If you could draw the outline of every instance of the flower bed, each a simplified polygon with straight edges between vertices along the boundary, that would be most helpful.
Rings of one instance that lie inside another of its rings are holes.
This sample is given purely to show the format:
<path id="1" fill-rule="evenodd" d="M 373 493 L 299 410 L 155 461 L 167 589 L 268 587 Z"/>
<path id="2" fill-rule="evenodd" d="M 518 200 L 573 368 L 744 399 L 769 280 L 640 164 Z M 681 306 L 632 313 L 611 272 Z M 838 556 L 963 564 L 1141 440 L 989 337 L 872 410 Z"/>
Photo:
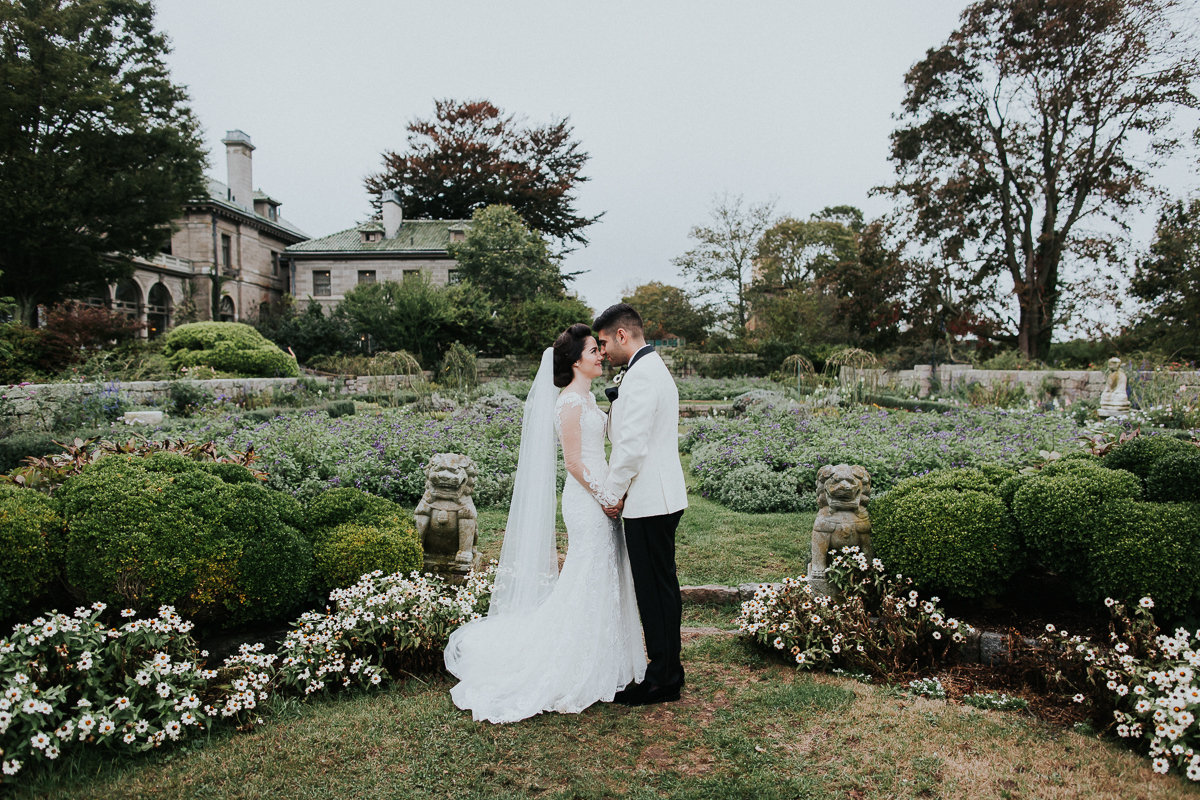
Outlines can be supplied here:
<path id="1" fill-rule="evenodd" d="M 244 645 L 218 669 L 206 669 L 207 652 L 197 651 L 190 634 L 194 625 L 164 605 L 156 617 L 140 620 L 132 609 L 121 612 L 126 622 L 108 625 L 104 603 L 76 610 L 73 616 L 52 612 L 14 627 L 12 636 L 0 640 L 0 784 L 28 771 L 27 766 L 52 763 L 69 750 L 90 747 L 139 750 L 156 748 L 228 720 L 244 730 L 263 722 L 259 715 L 275 695 L 325 693 L 348 687 L 375 688 L 411 669 L 435 667 L 451 631 L 487 611 L 494 569 L 472 574 L 463 586 L 453 587 L 429 576 L 371 573 L 353 586 L 330 593 L 334 609 L 323 614 L 305 613 L 282 642 L 279 655 L 264 652 L 264 644 Z"/>
<path id="2" fill-rule="evenodd" d="M 434 453 L 459 452 L 473 458 L 478 468 L 474 500 L 480 506 L 508 503 L 519 450 L 522 408 L 512 405 L 465 412 L 442 419 L 391 409 L 332 419 L 323 411 L 311 411 L 262 421 L 235 414 L 177 424 L 153 434 L 156 438 L 181 436 L 217 442 L 218 448 L 232 452 L 254 447 L 260 459 L 259 464 L 269 475 L 268 485 L 306 501 L 329 488 L 350 486 L 407 505 L 414 505 L 423 494 L 426 479 L 423 470 Z"/>
<path id="3" fill-rule="evenodd" d="M 1023 412 L 965 410 L 934 414 L 875 411 L 829 416 L 809 416 L 799 411 L 769 408 L 734 419 L 705 419 L 694 424 L 681 442 L 681 450 L 692 452 L 692 468 L 699 479 L 701 493 L 740 511 L 755 512 L 815 509 L 813 491 L 817 469 L 826 464 L 849 463 L 863 465 L 871 473 L 872 492 L 886 491 L 902 479 L 944 467 L 976 466 L 989 463 L 1018 468 L 1039 460 L 1038 451 L 1078 449 L 1079 427 L 1071 420 L 1059 415 Z M 758 488 L 750 491 L 743 487 L 751 484 Z"/>

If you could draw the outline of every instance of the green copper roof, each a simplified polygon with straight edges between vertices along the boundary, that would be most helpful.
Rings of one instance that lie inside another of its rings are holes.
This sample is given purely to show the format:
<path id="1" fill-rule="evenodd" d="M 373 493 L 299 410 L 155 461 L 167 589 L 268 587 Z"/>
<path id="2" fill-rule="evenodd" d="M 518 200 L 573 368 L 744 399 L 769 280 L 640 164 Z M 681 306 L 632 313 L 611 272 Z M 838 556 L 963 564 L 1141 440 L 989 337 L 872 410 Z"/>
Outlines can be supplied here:
<path id="1" fill-rule="evenodd" d="M 307 238 L 307 234 L 291 223 L 281 217 L 272 220 L 230 199 L 230 191 L 228 185 L 208 177 L 207 182 L 210 197 L 200 202 L 210 202 L 255 218 L 268 225 L 274 226 L 288 232 L 297 238 Z M 255 190 L 255 199 L 261 199 L 279 205 L 277 201 L 270 198 L 260 190 Z"/>
<path id="2" fill-rule="evenodd" d="M 367 231 L 378 231 L 382 229 L 378 221 L 374 220 L 325 237 L 308 240 L 288 247 L 289 252 L 319 251 L 324 252 L 357 252 L 446 251 L 449 243 L 451 230 L 465 230 L 471 222 L 463 220 L 404 220 L 396 236 L 390 239 L 369 243 L 363 241 L 362 232 Z"/>

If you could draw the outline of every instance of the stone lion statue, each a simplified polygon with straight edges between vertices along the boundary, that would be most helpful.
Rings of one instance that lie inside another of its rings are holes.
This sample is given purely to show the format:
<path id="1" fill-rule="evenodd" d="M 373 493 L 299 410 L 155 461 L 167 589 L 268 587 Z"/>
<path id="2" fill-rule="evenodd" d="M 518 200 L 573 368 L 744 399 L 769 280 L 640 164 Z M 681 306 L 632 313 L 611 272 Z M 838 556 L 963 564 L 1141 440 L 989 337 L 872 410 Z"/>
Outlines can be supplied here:
<path id="1" fill-rule="evenodd" d="M 460 582 L 469 571 L 480 566 L 482 557 L 478 549 L 478 532 L 477 511 L 472 499 L 477 471 L 474 462 L 465 455 L 450 453 L 434 454 L 425 471 L 427 480 L 424 494 L 415 511 L 416 528 L 424 549 L 424 569 L 443 575 L 452 582 Z"/>
<path id="2" fill-rule="evenodd" d="M 817 474 L 816 489 L 819 510 L 813 528 L 809 579 L 815 590 L 830 594 L 825 574 L 829 564 L 829 551 L 853 546 L 859 547 L 869 560 L 874 558 L 870 535 L 870 519 L 866 509 L 870 493 L 870 475 L 864 467 L 840 464 L 822 466 Z"/>

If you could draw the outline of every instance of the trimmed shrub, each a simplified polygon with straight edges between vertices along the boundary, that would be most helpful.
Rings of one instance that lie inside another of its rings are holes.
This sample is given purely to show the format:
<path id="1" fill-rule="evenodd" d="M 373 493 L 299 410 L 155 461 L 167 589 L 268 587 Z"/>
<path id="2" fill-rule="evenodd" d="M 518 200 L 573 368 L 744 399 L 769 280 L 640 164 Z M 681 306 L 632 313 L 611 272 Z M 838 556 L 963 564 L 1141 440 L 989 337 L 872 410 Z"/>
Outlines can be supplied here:
<path id="1" fill-rule="evenodd" d="M 405 574 L 422 569 L 423 553 L 414 536 L 396 526 L 379 527 L 355 523 L 345 523 L 322 532 L 313 549 L 318 582 L 328 590 L 352 585 L 364 575 L 379 570 L 386 574 L 400 573 Z"/>
<path id="2" fill-rule="evenodd" d="M 900 490 L 906 480 L 872 508 L 872 541 L 876 554 L 891 572 L 899 572 L 925 588 L 964 597 L 977 597 L 1000 592 L 1015 570 L 1018 562 L 1018 539 L 1012 520 L 999 498 L 991 492 L 937 485 Z M 945 485 L 954 482 L 948 473 L 943 473 Z M 983 477 L 977 471 L 975 478 L 968 476 L 967 481 Z"/>
<path id="3" fill-rule="evenodd" d="M 164 353 L 174 367 L 208 366 L 216 370 L 254 377 L 297 377 L 300 371 L 295 360 L 248 325 L 228 322 L 200 322 L 180 326 L 167 333 Z"/>
<path id="4" fill-rule="evenodd" d="M 1166 455 L 1184 452 L 1196 452 L 1196 448 L 1187 442 L 1171 436 L 1161 435 L 1141 435 L 1117 446 L 1103 458 L 1102 464 L 1110 469 L 1125 470 L 1134 474 L 1142 481 L 1146 481 L 1155 462 Z"/>
<path id="5" fill-rule="evenodd" d="M 932 471 L 926 474 L 902 480 L 885 495 L 872 505 L 872 518 L 881 506 L 885 507 L 913 493 L 936 490 L 971 491 L 990 493 L 994 490 L 993 482 L 985 472 L 979 469 L 944 469 Z"/>
<path id="6" fill-rule="evenodd" d="M 352 415 L 356 413 L 356 408 L 353 400 L 332 401 L 326 405 L 326 411 L 330 418 L 335 418 Z"/>
<path id="7" fill-rule="evenodd" d="M 406 533 L 416 540 L 415 524 L 407 510 L 387 499 L 369 494 L 358 489 L 348 487 L 329 490 L 318 496 L 308 507 L 306 513 L 306 532 L 312 542 L 324 530 L 348 523 L 374 527 L 394 527 Z"/>
<path id="8" fill-rule="evenodd" d="M 1017 475 L 1017 470 L 1003 465 L 992 463 L 984 463 L 979 465 L 975 468 L 983 474 L 994 487 L 999 487 L 1007 480 Z"/>
<path id="9" fill-rule="evenodd" d="M 1040 561 L 1050 570 L 1069 577 L 1077 586 L 1083 586 L 1092 579 L 1086 568 L 1093 535 L 1102 521 L 1102 505 L 1108 501 L 1120 499 L 1138 500 L 1141 496 L 1141 483 L 1132 473 L 1101 468 L 1086 461 L 1072 460 L 1049 465 L 1018 487 L 1012 497 L 1011 507 L 1018 524 L 1025 551 L 1030 558 Z M 1001 494 L 1011 487 L 1011 481 L 1001 487 Z"/>
<path id="10" fill-rule="evenodd" d="M 1132 605 L 1145 596 L 1152 597 L 1156 605 L 1156 611 L 1174 620 L 1196 612 L 1200 607 L 1200 505 L 1189 503 L 1152 503 L 1121 499 L 1104 504 L 1091 553 L 1095 578 L 1086 593 L 1090 600 L 1109 596 Z"/>
<path id="11" fill-rule="evenodd" d="M 312 573 L 311 548 L 296 529 L 303 515 L 294 498 L 244 481 L 235 470 L 223 470 L 240 482 L 228 483 L 208 470 L 217 467 L 167 453 L 157 453 L 147 458 L 121 454 L 107 455 L 64 483 L 55 495 L 67 524 L 66 570 L 73 587 L 88 598 L 144 609 L 162 604 L 175 605 L 180 613 L 205 624 L 277 618 L 292 610 L 307 593 Z"/>
<path id="12" fill-rule="evenodd" d="M 0 561 L 0 619 L 5 619 L 25 608 L 30 600 L 44 592 L 56 574 L 61 558 L 62 519 L 47 496 L 36 492 L 4 486 L 0 488 L 0 553 L 4 554 Z"/>
<path id="13" fill-rule="evenodd" d="M 1158 502 L 1200 502 L 1200 450 L 1193 446 L 1191 452 L 1180 452 L 1164 456 L 1155 462 L 1146 480 L 1148 500 Z"/>
<path id="14" fill-rule="evenodd" d="M 764 513 L 797 511 L 804 509 L 806 498 L 810 506 L 813 493 L 812 487 L 802 485 L 799 489 L 805 491 L 804 496 L 798 492 L 798 483 L 799 476 L 795 470 L 775 472 L 767 464 L 755 463 L 732 470 L 718 486 L 712 498 L 734 511 L 749 513 Z"/>

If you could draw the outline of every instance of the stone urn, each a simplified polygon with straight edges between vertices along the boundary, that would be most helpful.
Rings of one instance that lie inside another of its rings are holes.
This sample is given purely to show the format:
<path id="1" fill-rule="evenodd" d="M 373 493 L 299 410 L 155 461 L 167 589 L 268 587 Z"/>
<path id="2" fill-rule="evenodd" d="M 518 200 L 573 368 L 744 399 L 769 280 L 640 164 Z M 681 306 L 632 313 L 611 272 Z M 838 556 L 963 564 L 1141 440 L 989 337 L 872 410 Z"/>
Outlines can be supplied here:
<path id="1" fill-rule="evenodd" d="M 478 530 L 477 511 L 472 499 L 477 467 L 470 458 L 462 454 L 444 453 L 434 455 L 425 471 L 427 480 L 424 494 L 415 511 L 415 523 L 424 551 L 424 570 L 443 576 L 449 583 L 463 583 L 468 573 L 481 566 L 482 556 L 478 549 Z"/>
<path id="2" fill-rule="evenodd" d="M 1108 362 L 1108 374 L 1104 390 L 1101 395 L 1098 414 L 1102 418 L 1127 415 L 1131 409 L 1127 391 L 1127 378 L 1125 374 L 1120 368 L 1122 361 L 1118 358 L 1113 356 Z"/>
<path id="3" fill-rule="evenodd" d="M 819 510 L 813 526 L 811 560 L 807 577 L 814 593 L 836 597 L 836 592 L 825 577 L 830 561 L 830 552 L 853 546 L 860 548 L 870 562 L 874 557 L 871 541 L 871 525 L 866 507 L 869 501 L 870 477 L 866 469 L 856 465 L 839 464 L 822 466 L 817 475 L 816 488 Z"/>

